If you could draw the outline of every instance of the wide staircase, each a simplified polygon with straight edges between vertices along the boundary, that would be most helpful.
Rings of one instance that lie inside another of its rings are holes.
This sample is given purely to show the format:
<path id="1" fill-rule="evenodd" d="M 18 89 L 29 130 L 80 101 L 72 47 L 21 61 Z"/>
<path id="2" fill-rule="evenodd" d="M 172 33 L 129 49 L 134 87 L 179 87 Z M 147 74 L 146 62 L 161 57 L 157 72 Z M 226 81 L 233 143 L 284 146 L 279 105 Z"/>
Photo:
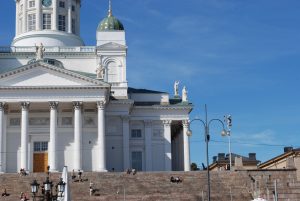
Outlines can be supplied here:
<path id="1" fill-rule="evenodd" d="M 207 176 L 205 171 L 199 171 L 195 172 L 162 172 L 146 173 L 138 172 L 136 175 L 123 173 L 106 173 L 84 172 L 82 176 L 83 182 L 71 181 L 71 174 L 69 175 L 70 181 L 71 196 L 73 201 L 92 201 L 96 200 L 119 201 L 117 200 L 139 201 L 143 200 L 148 201 L 206 201 L 207 195 Z M 210 172 L 211 184 L 211 201 L 249 201 L 255 197 L 259 196 L 273 200 L 274 182 L 277 181 L 277 189 L 279 201 L 300 201 L 300 183 L 296 179 L 296 173 L 293 169 L 283 171 L 231 171 Z M 30 183 L 35 179 L 41 184 L 45 181 L 46 173 L 40 174 L 33 173 L 26 176 L 21 176 L 18 174 L 4 174 L 0 175 L 0 195 L 6 187 L 7 193 L 11 195 L 7 197 L 0 197 L 0 200 L 13 201 L 19 201 L 21 192 L 25 192 L 31 200 Z M 56 184 L 61 174 L 56 173 L 50 175 L 51 180 Z M 179 184 L 170 182 L 171 176 L 180 178 L 183 181 Z M 89 185 L 93 182 L 93 188 L 97 191 L 90 197 Z"/>

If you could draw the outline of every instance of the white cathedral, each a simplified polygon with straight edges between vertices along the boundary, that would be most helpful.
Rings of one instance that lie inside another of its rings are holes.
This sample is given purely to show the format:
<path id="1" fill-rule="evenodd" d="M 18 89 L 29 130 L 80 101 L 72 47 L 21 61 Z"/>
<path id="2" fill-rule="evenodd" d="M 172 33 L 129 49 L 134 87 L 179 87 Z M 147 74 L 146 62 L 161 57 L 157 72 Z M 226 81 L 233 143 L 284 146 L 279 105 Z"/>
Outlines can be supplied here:
<path id="1" fill-rule="evenodd" d="M 174 84 L 175 95 L 162 92 L 128 87 L 126 72 L 127 68 L 126 61 L 127 50 L 124 27 L 120 21 L 114 16 L 110 4 L 108 14 L 100 23 L 96 31 L 96 46 L 85 46 L 80 36 L 80 16 L 81 0 L 16 0 L 16 32 L 11 46 L 0 46 L 0 173 L 13 173 L 23 169 L 29 172 L 45 172 L 49 166 L 51 171 L 61 171 L 64 166 L 68 166 L 70 170 L 95 171 L 123 171 L 129 168 L 133 168 L 142 171 L 190 171 L 189 135 L 187 135 L 189 115 L 193 107 L 188 101 L 185 87 L 181 98 L 178 94 L 178 82 Z"/>

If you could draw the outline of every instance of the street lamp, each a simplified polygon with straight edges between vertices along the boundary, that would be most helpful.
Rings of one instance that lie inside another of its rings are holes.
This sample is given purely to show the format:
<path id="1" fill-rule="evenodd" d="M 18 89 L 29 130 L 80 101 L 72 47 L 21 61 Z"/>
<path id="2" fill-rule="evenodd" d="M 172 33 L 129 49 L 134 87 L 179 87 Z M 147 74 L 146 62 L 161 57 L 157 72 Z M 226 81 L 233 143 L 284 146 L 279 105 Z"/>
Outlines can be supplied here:
<path id="1" fill-rule="evenodd" d="M 35 180 L 30 184 L 31 186 L 31 191 L 33 195 L 33 201 L 35 201 L 37 197 L 42 198 L 40 199 L 44 201 L 57 200 L 57 197 L 63 197 L 63 195 L 65 191 L 65 187 L 66 183 L 65 182 L 64 183 L 62 178 L 60 178 L 60 180 L 57 184 L 57 191 L 58 189 L 57 195 L 53 195 L 52 192 L 53 182 L 49 180 L 49 177 L 47 177 L 45 182 L 43 182 L 44 188 L 43 190 L 42 188 L 42 194 L 41 196 L 37 196 L 38 191 L 40 184 L 38 184 L 37 180 Z"/>
<path id="2" fill-rule="evenodd" d="M 224 117 L 224 121 L 226 124 L 227 128 L 227 132 L 221 135 L 223 136 L 227 136 L 228 137 L 229 151 L 229 170 L 233 169 L 232 168 L 232 163 L 231 148 L 231 131 L 232 123 L 232 119 L 231 115 L 225 115 Z"/>
<path id="3" fill-rule="evenodd" d="M 39 184 L 38 185 L 37 180 L 34 180 L 31 184 L 31 191 L 33 195 L 33 200 L 35 201 L 36 193 L 38 192 Z"/>
<path id="4" fill-rule="evenodd" d="M 204 137 L 205 135 L 206 149 L 206 153 L 207 171 L 207 200 L 210 201 L 210 179 L 209 164 L 208 143 L 210 139 L 209 131 L 209 127 L 211 123 L 215 121 L 220 122 L 223 128 L 221 132 L 221 135 L 223 135 L 227 133 L 227 132 L 225 129 L 223 121 L 222 121 L 219 119 L 212 119 L 208 121 L 207 112 L 207 107 L 205 103 L 205 121 L 199 118 L 196 118 L 190 121 L 190 125 L 193 121 L 200 121 L 203 125 L 205 130 Z M 192 132 L 189 128 L 186 134 L 189 136 L 193 135 L 192 134 Z"/>
<path id="5" fill-rule="evenodd" d="M 61 178 L 60 179 L 60 180 L 57 185 L 58 191 L 59 192 L 58 196 L 63 197 L 63 194 L 65 190 L 65 187 L 66 183 L 62 181 L 64 180 Z"/>

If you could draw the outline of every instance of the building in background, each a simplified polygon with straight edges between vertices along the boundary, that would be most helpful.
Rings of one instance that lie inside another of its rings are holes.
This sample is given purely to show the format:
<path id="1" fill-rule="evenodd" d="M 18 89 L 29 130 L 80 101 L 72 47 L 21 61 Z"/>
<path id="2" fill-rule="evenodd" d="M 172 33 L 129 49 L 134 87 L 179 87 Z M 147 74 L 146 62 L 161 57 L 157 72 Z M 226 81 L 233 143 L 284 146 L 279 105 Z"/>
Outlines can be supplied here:
<path id="1" fill-rule="evenodd" d="M 246 170 L 257 169 L 257 165 L 261 162 L 260 161 L 256 159 L 256 153 L 249 153 L 248 157 L 239 155 L 234 153 L 231 154 L 232 160 L 232 170 Z M 219 153 L 218 156 L 214 156 L 213 158 L 213 162 L 209 167 L 210 170 L 212 171 L 216 171 L 229 170 L 230 164 L 229 154 L 221 153 Z"/>
<path id="2" fill-rule="evenodd" d="M 99 171 L 123 171 L 128 168 L 134 168 L 140 171 L 161 171 L 190 170 L 189 138 L 186 134 L 189 118 L 192 107 L 187 98 L 187 92 L 184 87 L 181 98 L 178 94 L 178 83 L 174 86 L 175 96 L 171 97 L 168 93 L 144 89 L 135 89 L 128 86 L 126 61 L 127 51 L 124 26 L 113 14 L 110 4 L 108 14 L 100 23 L 96 31 L 96 41 L 95 46 L 85 46 L 80 36 L 80 0 L 16 0 L 16 34 L 10 47 L 0 47 L 0 172 L 18 172 L 21 168 L 31 172 L 44 172 L 49 164 L 51 171 L 61 171 L 66 164 L 70 170 Z"/>

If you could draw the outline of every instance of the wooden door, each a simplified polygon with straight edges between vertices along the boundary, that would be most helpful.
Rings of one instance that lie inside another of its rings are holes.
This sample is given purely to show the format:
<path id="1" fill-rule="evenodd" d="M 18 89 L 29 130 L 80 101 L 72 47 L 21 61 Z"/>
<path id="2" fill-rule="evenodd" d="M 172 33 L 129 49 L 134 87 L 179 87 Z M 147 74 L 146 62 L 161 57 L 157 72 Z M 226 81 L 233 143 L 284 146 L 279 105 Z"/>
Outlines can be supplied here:
<path id="1" fill-rule="evenodd" d="M 34 153 L 33 160 L 33 172 L 47 172 L 48 160 L 48 153 Z"/>

